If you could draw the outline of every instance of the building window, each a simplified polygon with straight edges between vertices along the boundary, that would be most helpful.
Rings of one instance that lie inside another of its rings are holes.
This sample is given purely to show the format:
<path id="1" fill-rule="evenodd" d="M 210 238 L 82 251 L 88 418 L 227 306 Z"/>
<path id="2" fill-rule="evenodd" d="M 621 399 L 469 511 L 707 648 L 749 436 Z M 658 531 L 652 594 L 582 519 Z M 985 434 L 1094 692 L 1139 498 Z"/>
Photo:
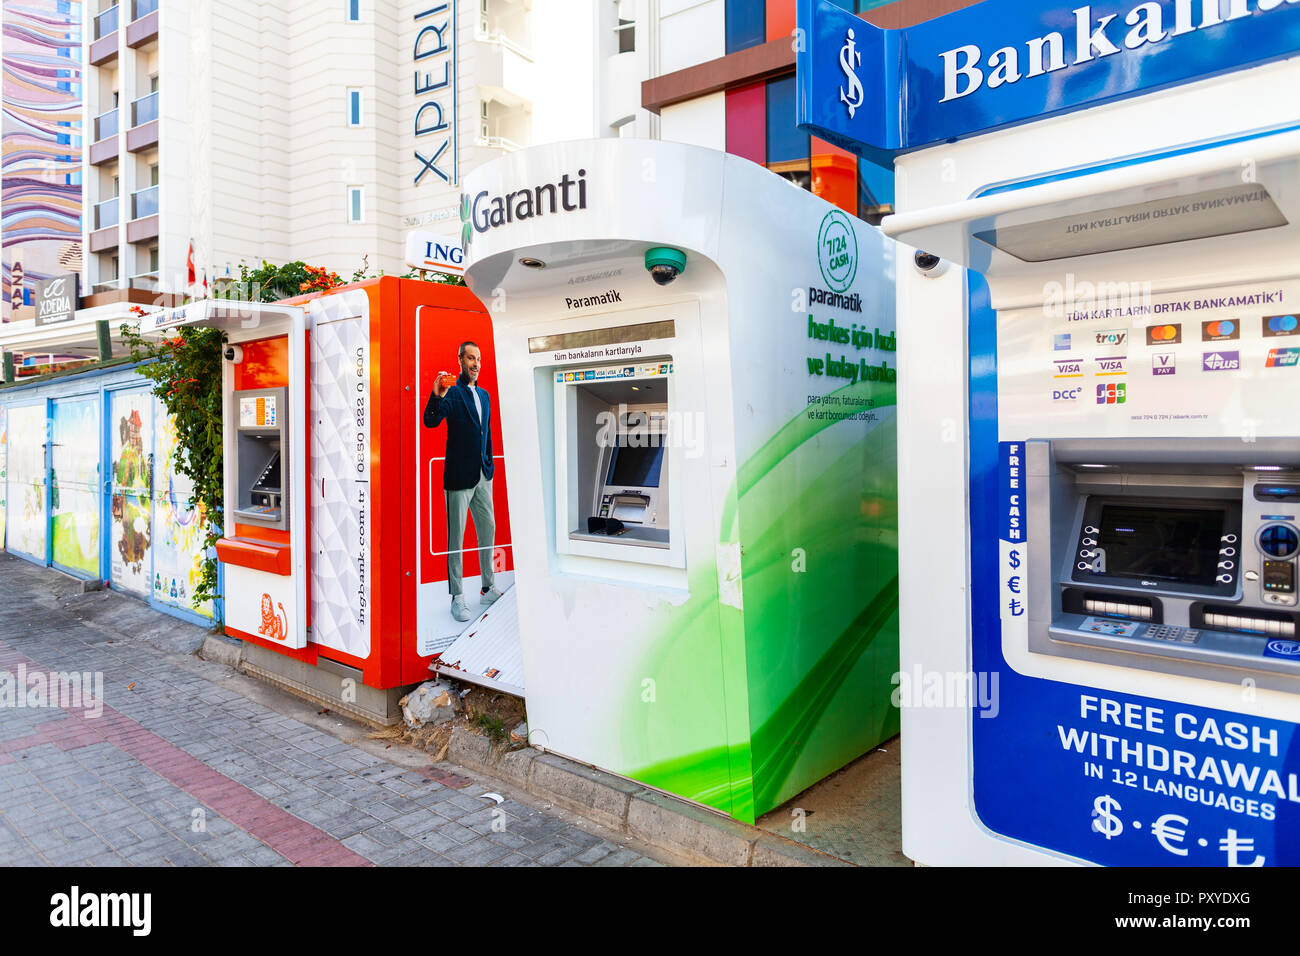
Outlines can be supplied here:
<path id="1" fill-rule="evenodd" d="M 350 127 L 358 127 L 362 126 L 362 89 L 349 89 L 347 92 L 347 125 Z"/>
<path id="2" fill-rule="evenodd" d="M 769 167 L 798 160 L 807 161 L 810 157 L 810 142 L 808 133 L 797 129 L 795 121 L 795 75 L 791 75 L 767 82 L 766 97 L 766 160 Z"/>
<path id="3" fill-rule="evenodd" d="M 635 24 L 634 13 L 628 0 L 616 0 L 617 25 L 615 29 L 618 43 L 618 54 L 635 52 Z"/>
<path id="4" fill-rule="evenodd" d="M 149 169 L 149 174 L 150 186 L 155 186 L 159 185 L 159 164 L 150 164 Z"/>
<path id="5" fill-rule="evenodd" d="M 364 188 L 360 186 L 353 186 L 348 188 L 348 223 L 364 223 Z"/>
<path id="6" fill-rule="evenodd" d="M 152 273 L 156 273 L 159 269 L 159 248 L 155 246 L 149 249 L 149 271 Z"/>
<path id="7" fill-rule="evenodd" d="M 361 18 L 360 11 L 360 0 L 347 0 L 346 8 L 347 22 L 360 22 Z"/>
<path id="8" fill-rule="evenodd" d="M 766 42 L 766 26 L 765 3 L 754 0 L 725 0 L 725 52 L 729 54 L 755 46 Z"/>

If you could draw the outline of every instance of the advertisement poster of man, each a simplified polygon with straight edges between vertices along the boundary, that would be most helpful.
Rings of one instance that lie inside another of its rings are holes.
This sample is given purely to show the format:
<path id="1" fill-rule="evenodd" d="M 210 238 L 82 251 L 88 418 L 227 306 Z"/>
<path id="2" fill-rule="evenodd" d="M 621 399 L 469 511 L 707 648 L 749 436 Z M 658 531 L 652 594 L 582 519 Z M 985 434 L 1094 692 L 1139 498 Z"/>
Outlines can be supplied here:
<path id="1" fill-rule="evenodd" d="M 477 384 L 483 361 L 479 345 L 465 340 L 458 348 L 459 374 L 440 371 L 436 377 L 423 414 L 423 422 L 426 428 L 436 428 L 445 422 L 447 436 L 443 479 L 447 524 L 447 567 L 452 617 L 459 622 L 467 622 L 502 595 L 496 586 L 493 559 L 495 524 L 492 484 L 495 469 L 492 439 L 492 400 L 488 392 Z M 467 513 L 473 522 L 479 551 L 480 585 L 476 602 L 463 594 L 463 555 Z"/>

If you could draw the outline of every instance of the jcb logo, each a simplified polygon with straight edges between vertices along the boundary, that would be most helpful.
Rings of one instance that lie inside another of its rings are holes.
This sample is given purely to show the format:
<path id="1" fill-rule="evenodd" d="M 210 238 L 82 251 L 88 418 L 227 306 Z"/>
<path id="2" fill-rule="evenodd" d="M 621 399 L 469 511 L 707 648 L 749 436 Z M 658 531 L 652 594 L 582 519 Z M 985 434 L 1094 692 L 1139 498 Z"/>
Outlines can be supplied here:
<path id="1" fill-rule="evenodd" d="M 1104 405 L 1117 405 L 1126 403 L 1126 385 L 1122 383 L 1109 383 L 1096 385 L 1096 403 Z"/>

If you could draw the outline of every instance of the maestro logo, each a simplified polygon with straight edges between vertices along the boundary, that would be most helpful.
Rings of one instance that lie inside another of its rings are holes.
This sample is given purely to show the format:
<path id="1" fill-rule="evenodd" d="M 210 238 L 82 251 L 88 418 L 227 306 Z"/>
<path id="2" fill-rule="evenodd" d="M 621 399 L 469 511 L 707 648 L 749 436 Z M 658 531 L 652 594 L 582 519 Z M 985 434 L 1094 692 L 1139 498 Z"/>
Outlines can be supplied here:
<path id="1" fill-rule="evenodd" d="M 1213 320 L 1202 323 L 1202 341 L 1219 341 L 1240 339 L 1240 323 L 1233 320 Z"/>
<path id="2" fill-rule="evenodd" d="M 1103 405 L 1120 405 L 1126 403 L 1126 385 L 1122 383 L 1108 383 L 1096 385 L 1096 403 Z"/>
<path id="3" fill-rule="evenodd" d="M 824 281 L 835 292 L 844 292 L 854 280 L 858 261 L 858 245 L 851 221 L 843 211 L 835 209 L 827 213 L 821 223 L 817 240 L 819 264 Z"/>

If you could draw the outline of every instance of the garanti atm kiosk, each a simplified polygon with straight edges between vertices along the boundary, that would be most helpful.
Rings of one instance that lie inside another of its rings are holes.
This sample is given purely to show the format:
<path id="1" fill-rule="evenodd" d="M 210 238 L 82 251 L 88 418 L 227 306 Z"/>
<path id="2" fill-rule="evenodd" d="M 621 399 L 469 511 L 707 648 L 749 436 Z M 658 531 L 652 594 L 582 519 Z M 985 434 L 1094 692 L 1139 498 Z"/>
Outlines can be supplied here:
<path id="1" fill-rule="evenodd" d="M 1044 2 L 990 1 L 902 31 L 880 31 L 821 2 L 800 4 L 811 42 L 799 65 L 806 124 L 895 159 L 898 210 L 882 227 L 911 248 L 899 281 L 901 675 L 915 683 L 965 672 L 995 692 L 978 706 L 916 699 L 903 709 L 903 851 L 924 864 L 1085 862 L 1128 865 L 1254 866 L 1300 864 L 1300 650 L 1296 593 L 1300 531 L 1300 109 L 1300 5 L 1269 0 L 1116 2 L 1057 8 Z M 832 64 L 853 30 L 864 84 L 881 102 L 848 121 L 834 91 L 844 75 Z M 960 440 L 941 440 L 947 422 Z"/>
<path id="2" fill-rule="evenodd" d="M 751 820 L 895 733 L 897 712 L 888 704 L 897 657 L 895 612 L 893 244 L 870 227 L 744 159 L 681 144 L 602 140 L 532 148 L 484 165 L 466 178 L 467 282 L 490 305 L 511 467 L 536 479 L 510 486 L 517 599 L 531 743 Z"/>

